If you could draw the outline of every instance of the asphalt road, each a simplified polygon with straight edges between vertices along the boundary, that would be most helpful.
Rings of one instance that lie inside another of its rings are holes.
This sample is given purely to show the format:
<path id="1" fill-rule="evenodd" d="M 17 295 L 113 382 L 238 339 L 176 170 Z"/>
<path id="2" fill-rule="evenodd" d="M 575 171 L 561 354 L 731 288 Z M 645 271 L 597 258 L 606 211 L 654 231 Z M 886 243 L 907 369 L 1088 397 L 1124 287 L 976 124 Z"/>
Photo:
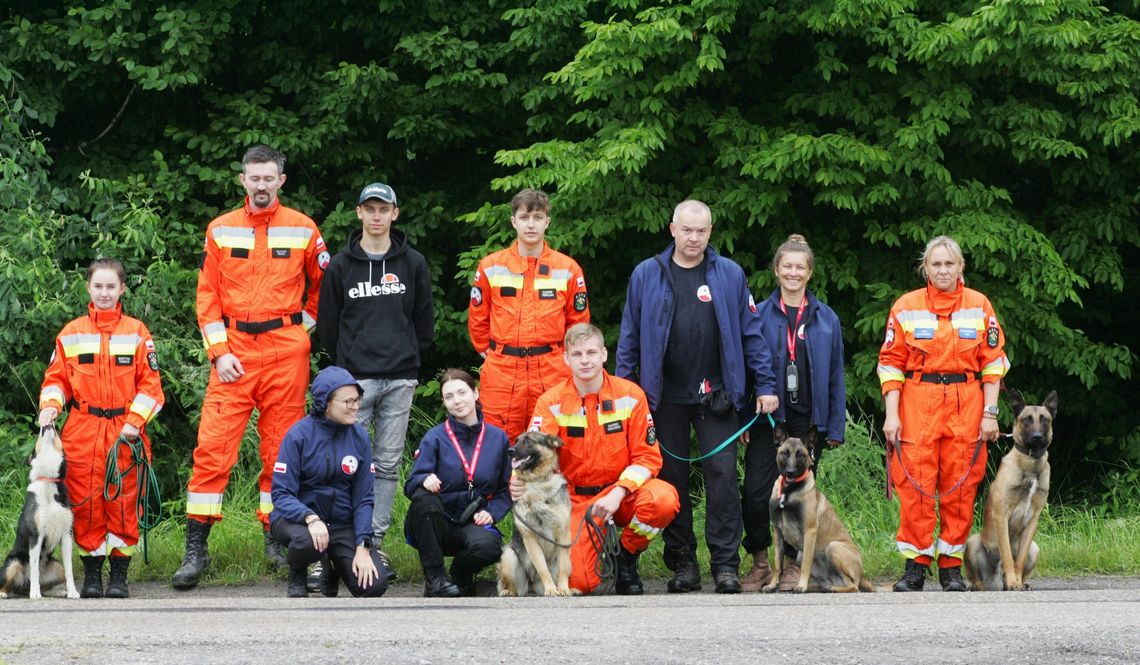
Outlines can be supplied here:
<path id="1" fill-rule="evenodd" d="M 908 665 L 991 663 L 1140 663 L 1140 579 L 1095 577 L 1070 580 L 1041 579 L 1030 592 L 947 594 L 935 589 L 911 594 L 765 595 L 665 594 L 662 582 L 648 582 L 648 595 L 637 597 L 423 599 L 420 584 L 396 584 L 383 599 L 322 598 L 287 599 L 281 582 L 242 587 L 214 587 L 179 593 L 157 583 L 133 583 L 131 600 L 0 600 L 0 663 L 364 663 L 734 663 L 904 663 Z"/>

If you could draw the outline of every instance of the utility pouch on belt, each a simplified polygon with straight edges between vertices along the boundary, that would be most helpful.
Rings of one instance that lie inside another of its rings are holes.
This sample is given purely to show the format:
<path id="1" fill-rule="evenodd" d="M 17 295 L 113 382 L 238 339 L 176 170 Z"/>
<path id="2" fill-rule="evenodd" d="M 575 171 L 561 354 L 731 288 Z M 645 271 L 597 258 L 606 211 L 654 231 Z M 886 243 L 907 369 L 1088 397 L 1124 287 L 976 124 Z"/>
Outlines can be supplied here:
<path id="1" fill-rule="evenodd" d="M 793 403 L 798 402 L 798 368 L 795 362 L 789 362 L 786 367 L 786 392 L 788 393 L 789 399 Z"/>
<path id="2" fill-rule="evenodd" d="M 715 391 L 702 395 L 700 403 L 704 409 L 716 416 L 723 416 L 729 414 L 733 409 L 733 403 L 726 389 L 722 388 Z"/>

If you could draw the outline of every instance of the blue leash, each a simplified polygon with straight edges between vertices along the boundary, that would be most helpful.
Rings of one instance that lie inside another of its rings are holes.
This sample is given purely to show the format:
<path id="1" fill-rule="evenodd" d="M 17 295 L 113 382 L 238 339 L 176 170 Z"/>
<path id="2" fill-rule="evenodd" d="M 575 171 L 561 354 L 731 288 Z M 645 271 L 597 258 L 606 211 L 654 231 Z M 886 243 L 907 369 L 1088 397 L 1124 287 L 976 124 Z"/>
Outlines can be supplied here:
<path id="1" fill-rule="evenodd" d="M 682 457 L 675 454 L 666 449 L 664 445 L 661 445 L 661 450 L 675 459 L 686 462 L 696 462 L 710 457 L 720 452 L 729 445 L 735 441 L 755 423 L 761 414 L 758 411 L 751 420 L 735 433 L 728 438 L 711 451 L 705 454 L 695 458 Z M 772 427 L 775 428 L 775 423 L 770 413 L 765 415 Z"/>

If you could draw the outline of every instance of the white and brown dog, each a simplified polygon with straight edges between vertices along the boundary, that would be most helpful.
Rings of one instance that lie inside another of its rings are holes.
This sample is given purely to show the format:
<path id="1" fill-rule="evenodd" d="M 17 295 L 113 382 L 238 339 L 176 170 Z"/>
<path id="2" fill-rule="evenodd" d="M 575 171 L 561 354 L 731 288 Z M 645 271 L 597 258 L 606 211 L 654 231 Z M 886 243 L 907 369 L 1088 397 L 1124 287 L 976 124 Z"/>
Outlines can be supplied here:
<path id="1" fill-rule="evenodd" d="M 0 568 L 0 599 L 12 596 L 27 596 L 33 599 L 42 598 L 42 591 L 65 581 L 67 597 L 75 599 L 80 597 L 75 585 L 72 564 L 72 545 L 73 517 L 64 481 L 66 468 L 61 441 L 53 426 L 42 427 L 36 443 L 25 501 L 17 526 L 15 544 Z M 60 548 L 62 563 L 51 556 L 58 544 Z"/>

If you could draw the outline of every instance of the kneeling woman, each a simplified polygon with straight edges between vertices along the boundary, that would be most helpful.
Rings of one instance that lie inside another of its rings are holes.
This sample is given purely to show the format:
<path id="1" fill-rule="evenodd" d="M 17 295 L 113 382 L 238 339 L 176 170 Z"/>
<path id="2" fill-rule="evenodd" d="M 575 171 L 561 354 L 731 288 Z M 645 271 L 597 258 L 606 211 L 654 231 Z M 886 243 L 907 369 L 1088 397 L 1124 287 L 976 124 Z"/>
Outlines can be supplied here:
<path id="1" fill-rule="evenodd" d="M 374 502 L 371 446 L 367 432 L 355 422 L 363 390 L 347 371 L 338 367 L 329 367 L 318 373 L 312 382 L 313 411 L 292 426 L 282 441 L 273 474 L 272 489 L 273 510 L 270 515 L 271 533 L 287 549 L 289 562 L 288 597 L 307 596 L 306 567 L 324 557 L 328 559 L 321 577 L 321 592 L 327 596 L 336 596 L 338 588 L 337 574 L 353 596 L 379 597 L 387 590 L 388 571 L 371 542 L 371 522 Z"/>
<path id="2" fill-rule="evenodd" d="M 502 536 L 494 526 L 512 508 L 508 488 L 512 468 L 506 453 L 510 442 L 502 429 L 484 421 L 477 407 L 478 392 L 471 374 L 457 369 L 448 369 L 440 377 L 442 401 L 449 415 L 445 421 L 428 431 L 421 442 L 413 468 L 405 484 L 405 492 L 412 501 L 404 524 L 408 542 L 418 549 L 425 576 L 425 597 L 453 597 L 473 594 L 475 575 L 484 567 L 498 561 L 502 550 Z M 454 555 L 450 579 L 444 571 L 444 555 Z"/>

